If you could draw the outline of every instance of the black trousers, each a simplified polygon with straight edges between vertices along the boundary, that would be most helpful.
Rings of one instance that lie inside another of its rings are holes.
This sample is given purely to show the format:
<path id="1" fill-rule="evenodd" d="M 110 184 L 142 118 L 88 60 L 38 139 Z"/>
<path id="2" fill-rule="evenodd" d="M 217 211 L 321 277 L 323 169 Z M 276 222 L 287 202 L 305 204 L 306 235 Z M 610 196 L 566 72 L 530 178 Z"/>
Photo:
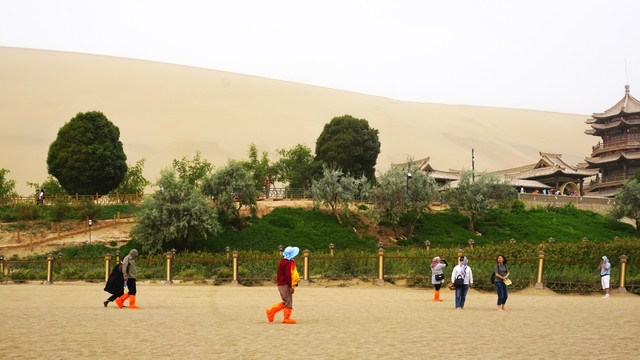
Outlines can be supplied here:
<path id="1" fill-rule="evenodd" d="M 118 294 L 117 293 L 112 295 L 112 296 L 109 297 L 107 301 L 113 302 L 114 301 L 125 293 L 122 292 Z"/>
<path id="2" fill-rule="evenodd" d="M 128 292 L 131 295 L 136 295 L 136 279 L 132 278 L 128 278 L 127 282 Z"/>

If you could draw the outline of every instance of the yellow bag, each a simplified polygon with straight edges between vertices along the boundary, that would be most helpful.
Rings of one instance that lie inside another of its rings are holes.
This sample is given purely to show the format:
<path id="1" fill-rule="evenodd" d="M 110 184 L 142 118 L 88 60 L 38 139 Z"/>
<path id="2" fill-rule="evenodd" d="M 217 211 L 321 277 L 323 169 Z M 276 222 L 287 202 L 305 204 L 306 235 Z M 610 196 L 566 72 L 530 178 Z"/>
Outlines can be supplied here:
<path id="1" fill-rule="evenodd" d="M 297 285 L 298 287 L 298 282 L 300 281 L 300 277 L 296 267 L 295 262 L 292 261 L 291 264 L 291 270 L 292 286 L 296 287 Z"/>

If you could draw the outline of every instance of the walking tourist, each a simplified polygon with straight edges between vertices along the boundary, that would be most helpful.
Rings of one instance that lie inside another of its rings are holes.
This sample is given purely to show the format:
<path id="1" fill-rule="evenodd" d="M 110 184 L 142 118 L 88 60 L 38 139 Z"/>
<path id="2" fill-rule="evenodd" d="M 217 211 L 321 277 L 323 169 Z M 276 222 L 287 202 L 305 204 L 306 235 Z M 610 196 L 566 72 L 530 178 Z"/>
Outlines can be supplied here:
<path id="1" fill-rule="evenodd" d="M 107 307 L 108 303 L 113 301 L 117 299 L 124 294 L 124 277 L 121 268 L 122 263 L 118 262 L 114 267 L 111 272 L 106 283 L 104 290 L 109 293 L 112 294 L 107 300 L 103 302 L 104 307 Z"/>
<path id="2" fill-rule="evenodd" d="M 289 324 L 295 324 L 296 320 L 290 318 L 292 311 L 292 296 L 299 281 L 299 275 L 296 268 L 294 258 L 299 252 L 299 248 L 288 246 L 283 252 L 283 258 L 278 265 L 277 274 L 277 285 L 282 301 L 274 305 L 266 311 L 267 316 L 269 323 L 274 321 L 275 314 L 281 310 L 284 310 L 284 318 L 282 323 Z"/>
<path id="3" fill-rule="evenodd" d="M 136 304 L 136 281 L 137 273 L 134 258 L 138 256 L 138 252 L 136 249 L 132 249 L 128 255 L 123 259 L 122 264 L 122 271 L 124 279 L 125 286 L 128 288 L 128 292 L 123 295 L 116 300 L 117 305 L 121 308 L 123 308 L 124 300 L 129 299 L 129 309 L 140 309 Z"/>

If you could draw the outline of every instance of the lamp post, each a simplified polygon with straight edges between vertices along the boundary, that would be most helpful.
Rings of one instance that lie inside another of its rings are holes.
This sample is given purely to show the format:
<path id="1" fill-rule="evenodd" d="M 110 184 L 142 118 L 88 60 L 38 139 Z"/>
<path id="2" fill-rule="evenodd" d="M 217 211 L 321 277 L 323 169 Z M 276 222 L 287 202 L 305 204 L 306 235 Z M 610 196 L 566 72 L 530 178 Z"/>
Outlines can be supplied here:
<path id="1" fill-rule="evenodd" d="M 329 244 L 330 254 L 332 257 L 334 254 L 334 252 L 335 244 L 331 243 Z"/>
<path id="2" fill-rule="evenodd" d="M 409 172 L 407 172 L 407 181 L 406 190 L 408 196 L 409 193 L 409 181 L 412 177 L 411 173 Z"/>
<path id="3" fill-rule="evenodd" d="M 91 243 L 91 231 L 92 221 L 90 218 L 88 222 L 89 228 L 89 243 Z"/>

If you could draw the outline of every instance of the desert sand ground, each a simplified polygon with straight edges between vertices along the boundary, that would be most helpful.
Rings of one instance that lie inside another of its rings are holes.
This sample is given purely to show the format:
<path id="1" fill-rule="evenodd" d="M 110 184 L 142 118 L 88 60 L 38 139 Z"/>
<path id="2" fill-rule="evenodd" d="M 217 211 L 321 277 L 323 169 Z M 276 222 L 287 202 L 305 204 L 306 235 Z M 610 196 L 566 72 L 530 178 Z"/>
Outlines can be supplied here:
<path id="1" fill-rule="evenodd" d="M 470 291 L 465 310 L 454 310 L 454 292 L 444 289 L 444 302 L 434 304 L 432 290 L 414 289 L 393 285 L 352 284 L 345 286 L 318 284 L 300 288 L 295 292 L 293 317 L 299 322 L 295 325 L 281 324 L 282 313 L 277 314 L 275 323 L 267 322 L 265 309 L 280 300 L 275 286 L 248 287 L 229 285 L 164 285 L 147 283 L 139 285 L 137 300 L 140 310 L 120 309 L 112 303 L 105 309 L 102 303 L 107 297 L 102 284 L 78 283 L 0 285 L 0 318 L 3 322 L 0 349 L 3 358 L 38 359 L 44 358 L 67 359 L 281 359 L 285 358 L 320 359 L 403 359 L 450 358 L 558 359 L 633 358 L 640 350 L 637 336 L 640 332 L 640 317 L 637 312 L 640 296 L 615 294 L 609 299 L 602 299 L 600 295 L 580 296 L 558 295 L 546 290 L 529 289 L 511 294 L 504 312 L 495 311 L 495 294 Z"/>

